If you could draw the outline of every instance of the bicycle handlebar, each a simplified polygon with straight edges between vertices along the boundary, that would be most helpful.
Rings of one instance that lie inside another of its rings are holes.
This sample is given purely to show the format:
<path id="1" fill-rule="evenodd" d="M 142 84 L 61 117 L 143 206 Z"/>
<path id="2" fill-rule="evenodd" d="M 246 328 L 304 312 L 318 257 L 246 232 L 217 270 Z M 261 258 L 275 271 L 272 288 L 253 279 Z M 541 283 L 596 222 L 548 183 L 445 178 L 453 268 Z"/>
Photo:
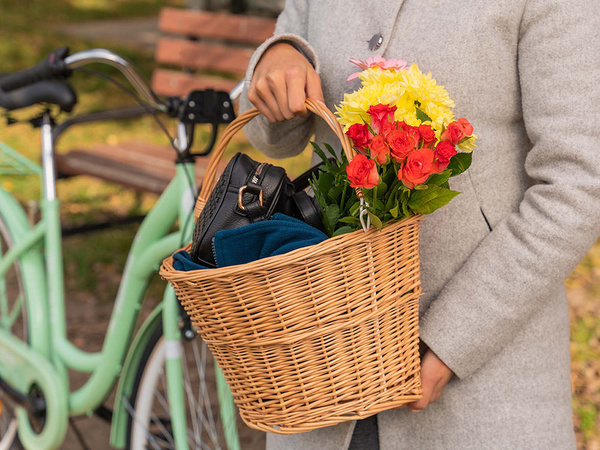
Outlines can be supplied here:
<path id="1" fill-rule="evenodd" d="M 68 55 L 69 47 L 62 47 L 50 53 L 46 59 L 35 66 L 15 73 L 3 76 L 0 80 L 0 90 L 7 92 L 42 81 L 60 78 L 68 78 L 74 69 L 93 63 L 103 63 L 116 68 L 123 74 L 143 99 L 153 108 L 162 112 L 169 112 L 169 103 L 159 98 L 150 88 L 147 83 L 129 62 L 115 53 L 105 49 L 95 49 L 87 50 Z M 239 82 L 229 94 L 232 102 L 238 98 L 242 90 L 243 82 Z"/>
<path id="2" fill-rule="evenodd" d="M 8 92 L 45 80 L 60 78 L 65 78 L 69 76 L 71 71 L 65 63 L 65 58 L 67 57 L 69 50 L 66 46 L 52 52 L 41 62 L 34 66 L 24 70 L 3 76 L 0 82 L 0 90 Z"/>
<path id="3" fill-rule="evenodd" d="M 128 61 L 116 54 L 106 49 L 95 49 L 87 50 L 68 55 L 68 48 L 64 47 L 51 52 L 46 59 L 35 66 L 12 74 L 3 76 L 0 80 L 0 89 L 7 92 L 42 81 L 69 77 L 74 69 L 93 63 L 103 63 L 114 67 L 120 71 L 132 85 L 140 96 L 152 107 L 163 112 L 168 112 L 168 103 L 158 98 L 145 81 Z"/>

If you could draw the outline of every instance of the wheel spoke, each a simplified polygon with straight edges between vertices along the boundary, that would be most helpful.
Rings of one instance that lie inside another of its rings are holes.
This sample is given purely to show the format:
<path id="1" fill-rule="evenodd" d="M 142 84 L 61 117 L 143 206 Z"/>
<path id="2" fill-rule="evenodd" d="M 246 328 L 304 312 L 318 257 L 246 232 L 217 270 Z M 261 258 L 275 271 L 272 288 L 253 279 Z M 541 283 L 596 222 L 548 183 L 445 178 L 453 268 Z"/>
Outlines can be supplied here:
<path id="1" fill-rule="evenodd" d="M 126 398 L 123 397 L 122 401 L 127 411 L 134 421 L 144 428 L 147 438 L 149 438 L 151 446 L 155 449 L 161 450 L 153 435 L 148 431 L 146 424 L 139 420 L 136 414 L 134 409 Z"/>
<path id="2" fill-rule="evenodd" d="M 0 276 L 0 327 L 10 332 L 27 344 L 29 341 L 26 305 L 22 279 L 18 257 Z M 17 423 L 15 411 L 15 405 L 12 400 L 0 391 L 0 450 L 4 450 L 22 448 L 16 440 L 17 432 Z M 0 262 L 13 246 L 13 241 L 5 222 L 0 217 Z M 20 316 L 22 320 L 22 327 L 19 320 Z"/>
<path id="3" fill-rule="evenodd" d="M 184 396 L 186 405 L 185 416 L 187 423 L 187 438 L 190 449 L 211 450 L 220 450 L 228 447 L 223 440 L 224 436 L 221 427 L 222 417 L 214 417 L 213 412 L 218 413 L 219 409 L 214 407 L 218 394 L 214 385 L 211 360 L 207 345 L 200 339 L 182 342 L 182 371 Z M 147 360 L 142 361 L 142 371 L 135 391 L 135 416 L 133 420 L 144 428 L 140 430 L 131 428 L 132 450 L 149 447 L 155 448 L 157 443 L 162 448 L 174 448 L 175 444 L 171 419 L 172 415 L 169 401 L 168 378 L 166 372 L 166 364 L 165 341 L 163 336 L 159 335 L 148 344 L 152 350 L 147 353 Z"/>
<path id="4" fill-rule="evenodd" d="M 206 368 L 207 354 L 208 350 L 205 342 L 201 341 L 202 350 L 200 358 L 198 356 L 198 339 L 193 342 L 194 361 L 195 360 L 200 380 L 199 397 L 199 407 L 202 408 L 202 403 L 206 409 L 209 423 L 209 433 L 212 440 L 216 447 L 220 448 L 216 431 L 216 427 L 213 416 L 211 403 L 206 384 Z M 198 359 L 200 359 L 200 363 L 198 363 Z"/>

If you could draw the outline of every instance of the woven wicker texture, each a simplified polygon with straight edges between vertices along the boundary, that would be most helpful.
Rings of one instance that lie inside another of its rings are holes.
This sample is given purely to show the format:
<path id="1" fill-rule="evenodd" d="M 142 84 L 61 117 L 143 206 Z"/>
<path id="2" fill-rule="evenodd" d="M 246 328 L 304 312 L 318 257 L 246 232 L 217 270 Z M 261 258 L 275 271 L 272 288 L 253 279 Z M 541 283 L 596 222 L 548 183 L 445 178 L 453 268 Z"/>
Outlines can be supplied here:
<path id="1" fill-rule="evenodd" d="M 420 398 L 420 364 L 418 346 L 418 302 L 420 294 L 418 245 L 420 216 L 415 216 L 392 224 L 379 231 L 373 228 L 328 239 L 320 244 L 239 266 L 184 272 L 174 270 L 172 257 L 165 260 L 159 273 L 174 286 L 179 300 L 213 353 L 228 382 L 242 417 L 249 426 L 261 430 L 283 434 L 297 433 L 369 416 Z M 216 166 L 228 139 L 258 112 L 251 110 L 231 123 L 215 152 L 206 175 L 207 192 L 202 191 L 196 210 L 198 215 L 215 184 Z M 331 113 L 309 99 L 307 106 L 331 125 L 340 139 L 350 160 L 354 155 L 347 138 Z"/>

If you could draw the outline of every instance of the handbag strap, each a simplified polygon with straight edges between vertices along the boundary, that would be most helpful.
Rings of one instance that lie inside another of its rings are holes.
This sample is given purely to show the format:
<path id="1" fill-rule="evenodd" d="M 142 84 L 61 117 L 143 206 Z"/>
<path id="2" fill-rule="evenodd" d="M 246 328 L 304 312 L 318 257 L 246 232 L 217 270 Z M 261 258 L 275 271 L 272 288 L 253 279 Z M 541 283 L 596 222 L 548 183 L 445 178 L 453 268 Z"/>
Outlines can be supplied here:
<path id="1" fill-rule="evenodd" d="M 251 120 L 260 114 L 256 107 L 241 114 L 232 122 L 226 128 L 210 159 L 204 176 L 200 193 L 194 211 L 194 219 L 197 220 L 217 182 L 217 172 L 219 164 L 227 146 L 234 135 L 239 131 Z M 307 98 L 306 103 L 307 109 L 326 121 L 329 126 L 337 136 L 349 161 L 353 159 L 356 153 L 352 147 L 349 137 L 344 133 L 343 129 L 331 111 L 321 102 Z M 356 192 L 358 199 L 362 198 L 362 191 L 357 188 Z"/>

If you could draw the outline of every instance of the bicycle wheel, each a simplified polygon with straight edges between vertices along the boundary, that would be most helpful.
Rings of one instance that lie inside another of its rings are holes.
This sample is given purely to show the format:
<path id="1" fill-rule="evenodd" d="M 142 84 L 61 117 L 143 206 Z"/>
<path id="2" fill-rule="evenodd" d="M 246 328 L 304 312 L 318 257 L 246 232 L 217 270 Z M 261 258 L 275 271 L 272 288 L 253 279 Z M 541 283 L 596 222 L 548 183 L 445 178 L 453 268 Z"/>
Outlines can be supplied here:
<path id="1" fill-rule="evenodd" d="M 243 430 L 245 440 L 257 442 L 262 439 L 262 433 L 249 429 L 241 420 L 233 410 L 222 417 L 222 409 L 217 392 L 213 358 L 205 343 L 199 338 L 182 341 L 182 356 L 189 449 L 227 449 L 232 450 L 239 448 L 237 437 L 227 440 L 225 430 L 233 431 L 235 436 L 238 430 Z M 127 408 L 129 413 L 127 438 L 128 442 L 127 448 L 136 449 L 176 449 L 171 427 L 165 364 L 165 343 L 161 326 L 157 327 L 147 345 L 139 365 L 131 398 Z"/>
<path id="2" fill-rule="evenodd" d="M 20 268 L 17 260 L 8 270 L 7 273 L 0 277 L 0 328 L 8 330 L 14 335 L 28 343 L 28 333 L 25 294 Z M 17 437 L 17 420 L 15 414 L 15 405 L 0 387 L 0 450 L 18 449 L 22 448 Z M 14 242 L 4 221 L 0 216 L 0 256 L 4 255 L 12 246 Z"/>

